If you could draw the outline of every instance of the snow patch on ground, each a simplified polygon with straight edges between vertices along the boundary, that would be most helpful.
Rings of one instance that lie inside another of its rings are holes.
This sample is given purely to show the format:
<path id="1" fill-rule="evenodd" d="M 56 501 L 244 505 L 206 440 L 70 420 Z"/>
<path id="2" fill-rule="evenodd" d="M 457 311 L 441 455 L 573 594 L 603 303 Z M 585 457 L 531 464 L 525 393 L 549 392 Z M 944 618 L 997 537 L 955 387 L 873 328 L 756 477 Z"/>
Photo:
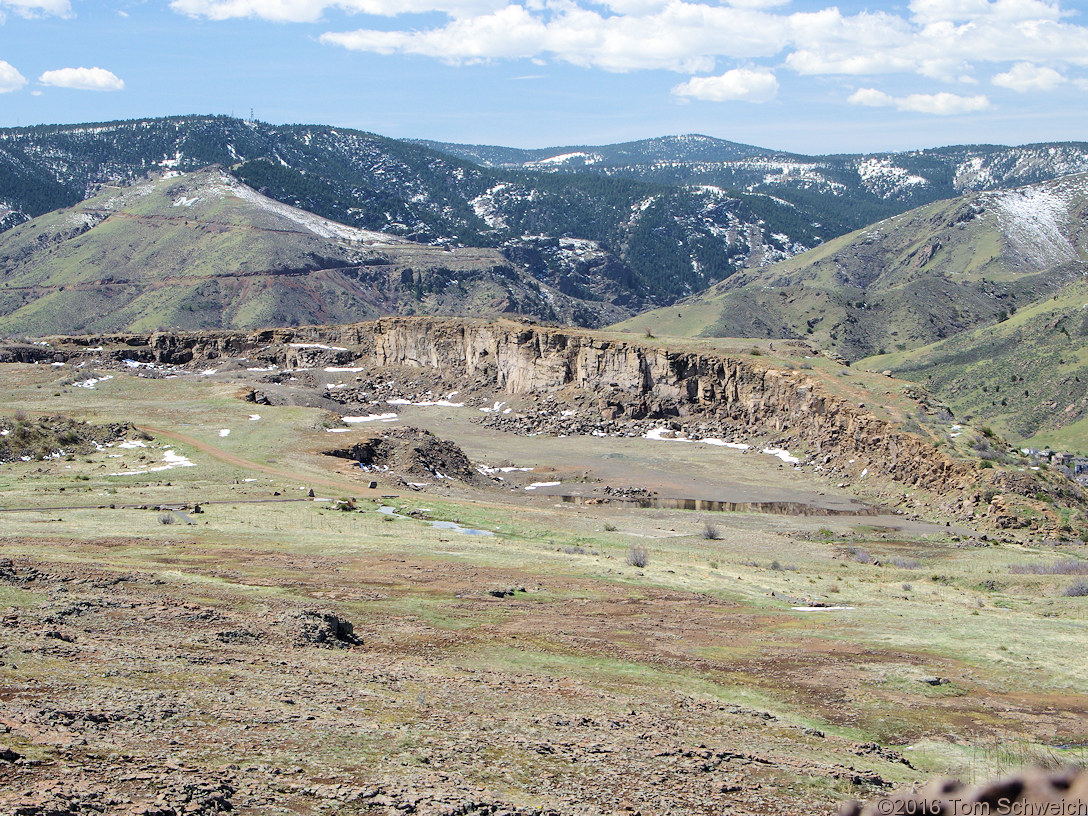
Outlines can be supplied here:
<path id="1" fill-rule="evenodd" d="M 797 457 L 794 456 L 787 450 L 779 448 L 763 448 L 759 452 L 769 455 L 774 456 L 789 464 L 799 464 L 801 460 Z"/>
<path id="2" fill-rule="evenodd" d="M 134 470 L 127 470 L 109 474 L 112 476 L 119 476 L 138 475 L 156 472 L 160 472 L 182 467 L 194 467 L 195 463 L 191 462 L 188 458 L 176 453 L 174 449 L 166 449 L 163 454 L 163 464 L 157 466 Z"/>
<path id="3" fill-rule="evenodd" d="M 715 438 L 692 439 L 685 436 L 678 436 L 675 432 L 663 427 L 659 427 L 646 432 L 642 438 L 660 441 L 670 441 L 690 443 L 699 443 L 741 450 L 750 450 L 749 444 L 730 442 Z"/>
<path id="4" fill-rule="evenodd" d="M 398 419 L 398 414 L 389 412 L 391 413 L 373 414 L 365 416 L 346 416 L 341 418 L 343 422 L 351 424 L 363 423 L 376 421 L 387 422 L 391 422 Z"/>
<path id="5" fill-rule="evenodd" d="M 71 384 L 75 387 L 90 389 L 94 389 L 98 383 L 113 379 L 113 375 L 104 375 L 97 378 L 92 378 Z"/>
<path id="6" fill-rule="evenodd" d="M 465 403 L 463 402 L 456 403 L 452 402 L 447 399 L 442 399 L 431 401 L 421 401 L 415 402 L 402 398 L 394 398 L 386 400 L 387 405 L 396 405 L 422 407 L 464 407 Z"/>
<path id="7" fill-rule="evenodd" d="M 535 482 L 523 488 L 527 491 L 535 490 L 535 489 L 543 487 L 550 487 L 562 485 L 560 481 L 553 481 L 549 482 Z"/>
<path id="8" fill-rule="evenodd" d="M 335 347 L 318 343 L 289 343 L 288 345 L 293 348 L 305 348 L 338 351 L 347 351 L 347 348 Z"/>
<path id="9" fill-rule="evenodd" d="M 230 435 L 231 431 L 230 429 L 219 429 L 219 437 L 224 438 Z"/>

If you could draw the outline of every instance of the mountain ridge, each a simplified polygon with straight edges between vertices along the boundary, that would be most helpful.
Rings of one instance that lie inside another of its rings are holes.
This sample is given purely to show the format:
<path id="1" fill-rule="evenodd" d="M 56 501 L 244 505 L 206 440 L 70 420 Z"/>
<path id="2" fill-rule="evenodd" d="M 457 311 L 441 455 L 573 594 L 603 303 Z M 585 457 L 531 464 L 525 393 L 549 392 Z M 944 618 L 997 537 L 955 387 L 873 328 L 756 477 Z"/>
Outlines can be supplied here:
<path id="1" fill-rule="evenodd" d="M 988 191 L 926 205 L 825 243 L 814 250 L 761 269 L 744 270 L 688 300 L 628 319 L 620 327 L 669 334 L 714 336 L 802 337 L 854 360 L 874 354 L 920 346 L 978 326 L 995 323 L 1021 307 L 1051 295 L 1088 272 L 1088 173 L 1005 191 Z"/>
<path id="2" fill-rule="evenodd" d="M 186 174 L 175 171 L 125 187 L 109 188 L 72 208 L 48 213 L 0 235 L 0 332 L 31 334 L 60 331 L 147 330 L 174 328 L 245 328 L 349 320 L 397 313 L 519 315 L 560 322 L 598 324 L 627 311 L 598 297 L 592 300 L 572 297 L 539 282 L 496 249 L 417 244 L 401 237 L 344 225 L 265 197 L 217 166 Z"/>

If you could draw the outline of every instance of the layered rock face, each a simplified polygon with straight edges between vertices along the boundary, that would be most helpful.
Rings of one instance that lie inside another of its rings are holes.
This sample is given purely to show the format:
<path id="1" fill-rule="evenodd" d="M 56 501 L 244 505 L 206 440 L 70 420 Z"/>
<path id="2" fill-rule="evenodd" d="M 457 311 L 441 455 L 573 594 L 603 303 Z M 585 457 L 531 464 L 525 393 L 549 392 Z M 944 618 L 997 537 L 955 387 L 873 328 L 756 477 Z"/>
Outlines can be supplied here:
<path id="1" fill-rule="evenodd" d="M 1084 498 L 1073 484 L 1042 484 L 1044 476 L 1033 477 L 1025 491 L 1000 481 L 998 471 L 983 471 L 972 462 L 954 459 L 934 447 L 931 440 L 906 431 L 859 405 L 835 395 L 815 376 L 740 356 L 668 349 L 651 344 L 579 331 L 505 322 L 393 317 L 362 324 L 239 332 L 173 333 L 53 339 L 53 349 L 58 359 L 103 346 L 117 356 L 176 366 L 238 356 L 290 368 L 349 364 L 368 368 L 419 367 L 440 371 L 446 380 L 461 380 L 514 395 L 543 394 L 589 399 L 610 419 L 692 419 L 729 435 L 762 438 L 807 456 L 811 462 L 851 477 L 867 473 L 943 494 L 949 511 L 966 516 L 1001 515 L 981 488 L 1033 497 L 1041 491 L 1077 504 Z"/>
<path id="2" fill-rule="evenodd" d="M 558 330 L 532 327 L 520 329 L 485 325 L 394 319 L 374 323 L 372 361 L 376 366 L 423 366 L 490 381 L 511 395 L 572 389 L 594 395 L 611 409 L 611 416 L 712 419 L 735 432 L 767 434 L 826 461 L 855 459 L 852 470 L 886 474 L 903 483 L 930 488 L 965 488 L 979 480 L 976 470 L 935 450 L 931 444 L 830 393 L 816 379 L 801 372 L 761 366 L 745 359 L 710 354 L 673 351 L 647 345 Z"/>

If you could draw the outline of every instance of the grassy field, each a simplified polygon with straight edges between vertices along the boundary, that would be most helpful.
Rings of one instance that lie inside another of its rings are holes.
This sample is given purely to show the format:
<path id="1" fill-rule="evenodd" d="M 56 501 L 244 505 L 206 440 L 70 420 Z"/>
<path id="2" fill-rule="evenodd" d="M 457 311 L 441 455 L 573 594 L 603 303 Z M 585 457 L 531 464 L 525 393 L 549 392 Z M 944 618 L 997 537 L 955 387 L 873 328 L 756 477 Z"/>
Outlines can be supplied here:
<path id="1" fill-rule="evenodd" d="M 1066 593 L 1078 578 L 1069 564 L 1087 565 L 1083 546 L 984 542 L 934 525 L 859 518 L 687 512 L 612 504 L 577 505 L 497 487 L 410 491 L 386 482 L 369 491 L 368 477 L 319 452 L 353 434 L 326 435 L 323 410 L 244 404 L 237 381 L 212 375 L 156 380 L 117 373 L 89 389 L 60 384 L 73 376 L 48 367 L 6 366 L 8 395 L 0 413 L 58 413 L 95 422 L 128 421 L 153 430 L 147 447 L 109 447 L 89 454 L 0 466 L 0 556 L 42 576 L 31 581 L 0 580 L 0 607 L 14 623 L 0 628 L 0 692 L 12 709 L 6 743 L 43 764 L 19 780 L 27 786 L 70 773 L 100 786 L 117 785 L 116 754 L 179 763 L 204 781 L 229 764 L 240 812 L 379 812 L 418 795 L 440 804 L 475 796 L 521 808 L 550 807 L 564 813 L 610 812 L 620 800 L 645 813 L 808 813 L 831 810 L 835 801 L 941 773 L 976 779 L 1029 762 L 1083 761 L 1088 737 L 1088 670 L 1081 653 L 1088 599 Z M 831 489 L 757 458 L 639 440 L 605 440 L 501 439 L 449 411 L 420 409 L 402 418 L 457 440 L 475 460 L 499 458 L 544 468 L 581 455 L 574 468 L 613 475 L 620 442 L 630 476 L 687 469 L 713 488 L 814 496 Z M 299 645 L 284 634 L 291 615 L 306 609 L 329 610 L 353 624 L 362 644 L 341 650 Z M 369 797 L 348 803 L 327 791 L 381 786 L 386 806 Z M 163 694 L 173 714 L 150 725 L 131 711 L 158 711 Z M 447 519 L 494 535 L 468 535 L 427 524 Z M 138 474 L 162 463 L 168 449 L 193 464 Z M 327 499 L 356 496 L 356 511 L 337 511 Z M 630 565 L 632 547 L 645 547 L 648 564 Z M 204 513 L 158 509 L 200 502 Z M 300 769 L 272 781 L 264 767 Z M 62 728 L 58 710 L 84 712 Z"/>

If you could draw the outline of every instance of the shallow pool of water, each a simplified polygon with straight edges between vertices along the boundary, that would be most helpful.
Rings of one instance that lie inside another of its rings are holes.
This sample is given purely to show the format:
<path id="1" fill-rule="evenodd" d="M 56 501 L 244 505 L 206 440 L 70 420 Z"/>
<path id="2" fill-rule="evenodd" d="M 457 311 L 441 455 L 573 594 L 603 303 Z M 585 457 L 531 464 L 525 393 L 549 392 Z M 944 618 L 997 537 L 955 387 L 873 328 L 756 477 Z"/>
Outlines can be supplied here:
<path id="1" fill-rule="evenodd" d="M 800 516 L 875 516 L 887 512 L 873 507 L 859 504 L 846 507 L 830 507 L 808 503 L 789 501 L 770 501 L 736 502 L 687 498 L 655 497 L 631 497 L 613 496 L 603 497 L 562 494 L 554 496 L 565 503 L 576 504 L 599 504 L 603 501 L 634 504 L 642 508 L 674 509 L 715 512 L 742 512 Z"/>
<path id="2" fill-rule="evenodd" d="M 407 516 L 397 513 L 394 507 L 388 506 L 382 506 L 377 509 L 381 514 L 402 518 L 415 520 L 429 525 L 434 528 L 453 531 L 463 533 L 468 535 L 493 536 L 494 532 L 486 530 L 465 527 L 455 522 L 449 521 L 438 521 L 422 519 L 416 519 L 411 516 Z"/>

